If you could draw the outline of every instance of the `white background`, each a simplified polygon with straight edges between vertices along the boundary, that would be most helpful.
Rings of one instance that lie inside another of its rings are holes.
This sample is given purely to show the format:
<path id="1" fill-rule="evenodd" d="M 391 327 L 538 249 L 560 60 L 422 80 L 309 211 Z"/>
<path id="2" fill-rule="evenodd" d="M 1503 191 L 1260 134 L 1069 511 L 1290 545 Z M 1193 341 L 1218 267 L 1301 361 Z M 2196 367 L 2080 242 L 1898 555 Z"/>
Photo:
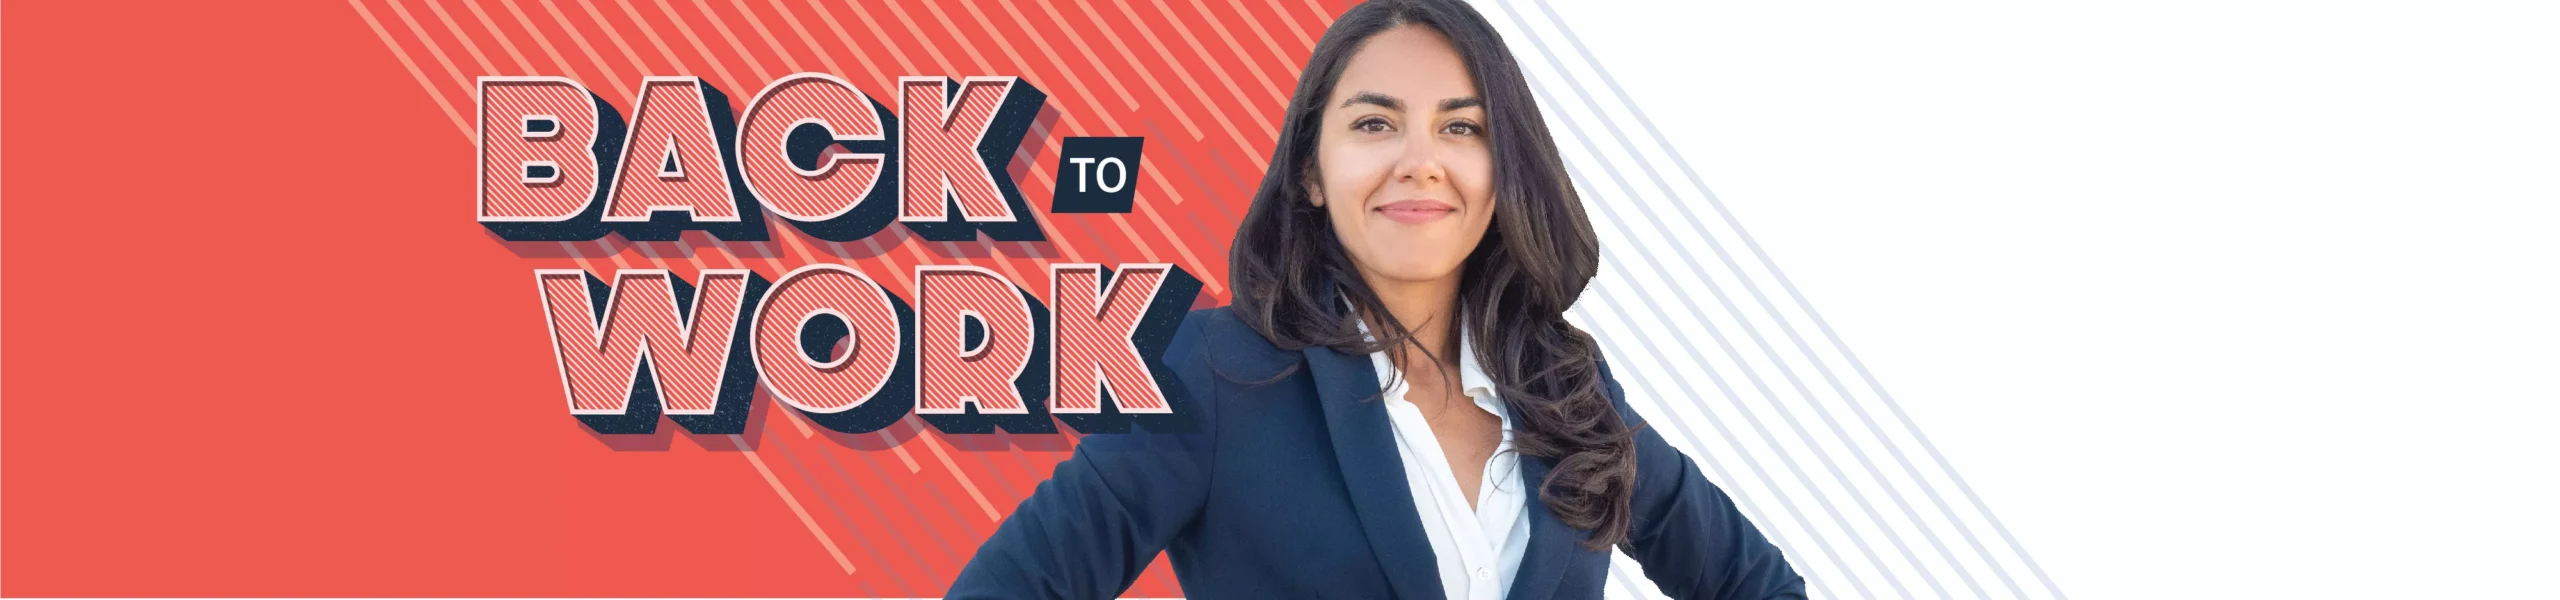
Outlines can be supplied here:
<path id="1" fill-rule="evenodd" d="M 2560 23 L 2552 3 L 2152 2 L 1957 2 L 1717 2 L 1633 4 L 1554 2 L 1557 11 L 2066 594 L 2079 598 L 2246 597 L 2549 597 L 2560 593 L 2556 475 L 2560 465 L 2560 108 Z"/>

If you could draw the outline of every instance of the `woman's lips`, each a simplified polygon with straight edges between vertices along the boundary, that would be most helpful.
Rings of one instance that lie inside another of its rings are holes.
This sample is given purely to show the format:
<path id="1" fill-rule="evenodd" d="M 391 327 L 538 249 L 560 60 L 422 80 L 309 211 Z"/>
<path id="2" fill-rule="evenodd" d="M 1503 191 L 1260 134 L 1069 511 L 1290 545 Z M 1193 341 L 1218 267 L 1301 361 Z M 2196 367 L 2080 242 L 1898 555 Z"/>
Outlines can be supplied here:
<path id="1" fill-rule="evenodd" d="M 1438 219 L 1454 213 L 1456 208 L 1444 202 L 1417 199 L 1400 201 L 1380 206 L 1373 209 L 1398 222 L 1408 224 L 1418 224 Z"/>

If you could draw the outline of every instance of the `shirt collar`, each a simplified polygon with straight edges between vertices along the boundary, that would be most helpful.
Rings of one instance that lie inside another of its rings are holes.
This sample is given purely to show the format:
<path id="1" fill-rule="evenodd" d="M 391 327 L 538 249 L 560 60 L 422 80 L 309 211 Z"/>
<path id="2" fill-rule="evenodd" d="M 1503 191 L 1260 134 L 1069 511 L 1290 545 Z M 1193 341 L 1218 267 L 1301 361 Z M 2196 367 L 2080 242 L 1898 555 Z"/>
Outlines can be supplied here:
<path id="1" fill-rule="evenodd" d="M 1469 396 L 1482 408 L 1504 418 L 1507 424 L 1509 419 L 1508 414 L 1498 402 L 1497 388 L 1493 379 L 1482 367 L 1476 356 L 1472 330 L 1461 321 L 1458 366 L 1462 394 Z M 1355 306 L 1346 295 L 1339 298 L 1365 337 L 1370 333 L 1364 319 L 1357 318 L 1357 310 L 1349 310 Z M 1382 351 L 1376 355 L 1381 369 L 1391 369 L 1393 363 L 1385 359 Z M 1387 375 L 1382 371 L 1381 376 Z"/>

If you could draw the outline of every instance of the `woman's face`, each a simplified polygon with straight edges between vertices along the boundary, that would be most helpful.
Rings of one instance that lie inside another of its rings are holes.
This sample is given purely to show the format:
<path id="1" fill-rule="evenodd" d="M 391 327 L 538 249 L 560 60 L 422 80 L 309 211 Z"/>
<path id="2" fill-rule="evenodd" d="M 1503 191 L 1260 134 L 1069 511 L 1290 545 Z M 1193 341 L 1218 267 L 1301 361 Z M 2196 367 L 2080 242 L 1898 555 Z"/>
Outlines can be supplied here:
<path id="1" fill-rule="evenodd" d="M 1454 281 L 1464 260 L 1485 236 L 1494 206 L 1490 153 L 1481 98 L 1457 51 L 1441 33 L 1425 27 L 1405 25 L 1376 34 L 1350 58 L 1324 107 L 1310 201 L 1327 210 L 1334 231 L 1363 276 L 1375 284 Z"/>

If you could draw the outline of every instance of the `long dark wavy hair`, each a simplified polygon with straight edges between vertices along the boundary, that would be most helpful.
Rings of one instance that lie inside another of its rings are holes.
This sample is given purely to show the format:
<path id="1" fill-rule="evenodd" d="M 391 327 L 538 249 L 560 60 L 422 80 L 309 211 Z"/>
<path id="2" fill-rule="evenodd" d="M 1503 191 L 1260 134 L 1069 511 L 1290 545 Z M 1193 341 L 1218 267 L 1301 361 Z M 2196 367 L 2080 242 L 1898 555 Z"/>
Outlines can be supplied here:
<path id="1" fill-rule="evenodd" d="M 1401 25 L 1427 26 L 1446 36 L 1463 59 L 1484 103 L 1496 208 L 1487 233 L 1463 264 L 1456 317 L 1475 340 L 1471 351 L 1497 385 L 1499 398 L 1520 410 L 1512 442 L 1517 453 L 1549 459 L 1553 465 L 1538 496 L 1565 524 L 1594 532 L 1586 547 L 1598 549 L 1622 543 L 1628 535 L 1636 468 L 1632 433 L 1605 396 L 1595 340 L 1562 317 L 1597 270 L 1598 242 L 1519 67 L 1494 28 L 1475 10 L 1454 0 L 1392 0 L 1367 2 L 1343 13 L 1318 42 L 1295 90 L 1267 172 L 1242 223 L 1230 254 L 1235 314 L 1278 347 L 1293 351 L 1317 345 L 1361 356 L 1406 344 L 1413 331 L 1390 314 L 1360 275 L 1339 240 L 1324 209 L 1310 204 L 1323 111 L 1349 58 L 1373 35 Z M 1370 314 L 1381 330 L 1373 341 L 1361 332 L 1356 314 Z M 1327 281 L 1359 308 L 1350 314 L 1333 308 L 1341 301 L 1325 291 Z"/>

